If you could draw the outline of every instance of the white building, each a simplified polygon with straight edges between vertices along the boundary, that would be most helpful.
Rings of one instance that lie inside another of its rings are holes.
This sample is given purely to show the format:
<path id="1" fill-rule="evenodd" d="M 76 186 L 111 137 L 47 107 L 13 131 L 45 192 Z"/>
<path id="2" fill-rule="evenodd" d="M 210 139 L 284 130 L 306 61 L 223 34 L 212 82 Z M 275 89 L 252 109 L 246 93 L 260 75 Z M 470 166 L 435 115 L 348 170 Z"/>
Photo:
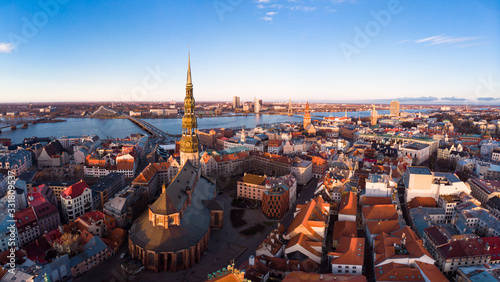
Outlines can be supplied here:
<path id="1" fill-rule="evenodd" d="M 126 223 L 127 212 L 126 199 L 122 197 L 115 197 L 107 201 L 104 205 L 103 212 L 107 215 L 111 216 L 116 219 L 116 225 L 119 229 L 125 227 Z"/>
<path id="2" fill-rule="evenodd" d="M 492 161 L 496 162 L 500 162 L 500 148 L 495 148 L 492 152 Z"/>
<path id="3" fill-rule="evenodd" d="M 367 180 L 366 181 L 365 192 L 365 196 L 368 197 L 390 197 L 392 194 L 392 190 L 390 186 L 389 185 L 389 176 L 387 175 L 370 174 Z"/>
<path id="4" fill-rule="evenodd" d="M 414 160 L 414 165 L 419 165 L 425 162 L 429 159 L 430 155 L 430 146 L 426 144 L 416 143 L 410 143 L 408 144 L 403 146 L 399 148 L 398 153 L 399 156 L 404 156 L 408 155 L 412 157 Z"/>
<path id="5" fill-rule="evenodd" d="M 471 191 L 469 187 L 463 182 L 453 173 L 432 173 L 428 167 L 422 167 L 414 166 L 408 168 L 404 176 L 405 192 L 406 202 L 410 201 L 416 197 L 432 197 L 437 201 L 440 195 L 457 195 L 464 191 L 469 195 Z"/>
<path id="6" fill-rule="evenodd" d="M 332 271 L 333 274 L 344 274 L 361 275 L 362 273 L 364 261 L 364 256 L 365 238 L 340 237 L 339 243 L 335 251 L 328 253 L 328 256 L 331 261 Z"/>
<path id="7" fill-rule="evenodd" d="M 292 164 L 291 169 L 291 174 L 297 179 L 297 183 L 300 185 L 305 185 L 311 180 L 313 175 L 312 172 L 312 164 L 314 164 L 310 161 L 303 160 L 298 162 L 297 161 Z"/>
<path id="8" fill-rule="evenodd" d="M 87 183 L 82 180 L 81 181 L 69 186 L 63 191 L 62 191 L 60 196 L 63 215 L 66 221 L 74 221 L 80 216 L 84 214 L 93 210 L 92 199 L 92 191 L 87 184 Z"/>
<path id="9" fill-rule="evenodd" d="M 224 141 L 224 150 L 226 150 L 237 147 L 243 147 L 256 151 L 260 151 L 264 152 L 264 143 L 259 140 L 252 138 L 246 137 L 246 133 L 242 130 L 240 137 L 232 137 L 227 140 Z"/>
<path id="10" fill-rule="evenodd" d="M 307 144 L 304 142 L 298 142 L 290 141 L 286 141 L 285 145 L 283 147 L 283 154 L 289 154 L 298 153 L 302 153 L 307 151 Z"/>
<path id="11" fill-rule="evenodd" d="M 281 140 L 270 140 L 268 146 L 268 153 L 277 155 L 281 155 L 283 152 L 284 142 Z"/>

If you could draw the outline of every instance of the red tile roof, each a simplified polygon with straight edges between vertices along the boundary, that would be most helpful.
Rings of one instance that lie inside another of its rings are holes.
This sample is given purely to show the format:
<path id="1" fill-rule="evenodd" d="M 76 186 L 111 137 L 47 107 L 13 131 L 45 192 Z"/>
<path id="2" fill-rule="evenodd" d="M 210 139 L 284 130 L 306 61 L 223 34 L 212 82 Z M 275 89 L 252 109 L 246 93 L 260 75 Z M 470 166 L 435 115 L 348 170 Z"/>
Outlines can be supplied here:
<path id="1" fill-rule="evenodd" d="M 328 253 L 328 257 L 332 257 L 331 264 L 354 265 L 363 265 L 364 261 L 365 238 L 361 238 L 341 237 L 338 246 L 335 251 Z"/>
<path id="2" fill-rule="evenodd" d="M 281 146 L 281 145 L 283 141 L 281 140 L 270 140 L 268 144 L 268 147 L 277 147 Z"/>
<path id="3" fill-rule="evenodd" d="M 16 226 L 19 228 L 37 221 L 35 213 L 32 207 L 28 207 L 15 213 L 14 215 L 14 219 L 16 222 Z"/>
<path id="4" fill-rule="evenodd" d="M 297 210 L 299 210 L 288 229 L 287 230 L 287 234 L 296 234 L 295 230 L 300 226 L 302 226 L 309 231 L 310 235 L 318 240 L 323 240 L 323 237 L 316 232 L 312 227 L 320 226 L 324 227 L 328 218 L 328 211 L 324 208 L 330 204 L 325 203 L 321 197 L 317 197 L 305 205 L 297 205 Z"/>
<path id="5" fill-rule="evenodd" d="M 400 226 L 398 220 L 390 220 L 388 221 L 377 221 L 367 222 L 366 225 L 371 234 L 374 235 L 382 233 L 382 232 L 389 233 L 396 231 L 400 229 Z"/>
<path id="6" fill-rule="evenodd" d="M 487 250 L 484 242 L 480 239 L 467 239 L 469 240 L 464 240 L 450 241 L 449 243 L 437 248 L 439 253 L 446 259 L 455 258 L 465 258 L 472 257 L 489 255 L 489 251 Z"/>
<path id="7" fill-rule="evenodd" d="M 397 212 L 396 205 L 390 204 L 388 205 L 375 205 L 363 208 L 362 209 L 362 213 L 365 220 L 397 220 L 398 216 Z"/>
<path id="8" fill-rule="evenodd" d="M 299 245 L 306 250 L 311 253 L 319 257 L 323 254 L 312 247 L 319 246 L 320 248 L 322 244 L 322 240 L 321 242 L 313 241 L 303 233 L 299 233 L 299 234 L 290 239 L 286 247 L 287 248 L 289 248 L 296 245 Z"/>
<path id="9" fill-rule="evenodd" d="M 334 223 L 334 227 L 332 239 L 335 240 L 339 240 L 341 236 L 342 237 L 357 237 L 357 223 L 353 221 L 337 221 Z"/>
<path id="10" fill-rule="evenodd" d="M 33 207 L 39 220 L 49 215 L 56 213 L 58 213 L 58 211 L 57 207 L 52 204 L 48 202 L 45 202 L 43 203 Z"/>
<path id="11" fill-rule="evenodd" d="M 376 265 L 380 264 L 389 259 L 398 258 L 420 258 L 424 256 L 432 257 L 428 251 L 423 246 L 422 240 L 418 239 L 417 234 L 406 225 L 404 228 L 391 234 L 383 233 L 376 236 L 374 240 L 374 251 L 375 259 L 374 264 Z"/>
<path id="12" fill-rule="evenodd" d="M 324 274 L 310 273 L 299 271 L 293 271 L 284 278 L 283 282 L 308 282 L 331 281 L 337 281 L 360 282 L 366 282 L 367 280 L 365 276 L 361 275 L 337 274 Z"/>
<path id="13" fill-rule="evenodd" d="M 341 204 L 339 210 L 339 215 L 341 214 L 352 215 L 356 215 L 357 213 L 357 197 L 355 193 L 353 192 L 349 192 L 343 195 L 342 194 Z"/>
<path id="14" fill-rule="evenodd" d="M 415 261 L 415 262 L 417 266 L 420 270 L 423 275 L 428 279 L 433 282 L 447 282 L 449 281 L 439 269 L 434 265 L 426 263 L 419 261 Z"/>
<path id="15" fill-rule="evenodd" d="M 438 205 L 437 204 L 436 200 L 432 197 L 415 197 L 407 204 L 409 209 L 420 207 L 435 207 Z"/>
<path id="16" fill-rule="evenodd" d="M 409 266 L 402 264 L 395 263 L 391 262 L 392 263 L 384 264 L 385 265 L 375 267 L 375 273 L 376 281 L 415 281 L 422 282 L 426 281 L 419 269 L 409 267 Z"/>
<path id="17" fill-rule="evenodd" d="M 82 194 L 87 188 L 90 189 L 86 182 L 82 180 L 81 181 L 69 186 L 63 191 L 61 193 L 61 197 L 66 198 L 70 198 L 72 199 L 81 196 Z"/>
<path id="18" fill-rule="evenodd" d="M 43 235 L 50 244 L 58 239 L 62 236 L 62 233 L 58 230 L 60 229 L 55 229 Z"/>
<path id="19" fill-rule="evenodd" d="M 44 196 L 40 193 L 29 193 L 27 197 L 28 201 L 31 206 L 36 206 L 41 204 L 47 202 Z"/>
<path id="20" fill-rule="evenodd" d="M 497 261 L 500 260 L 500 237 L 483 237 L 482 239 L 485 244 L 487 244 L 487 249 L 489 246 L 489 252 L 491 256 L 491 260 Z"/>
<path id="21" fill-rule="evenodd" d="M 312 160 L 313 164 L 314 165 L 321 166 L 325 166 L 327 165 L 327 161 L 326 160 L 322 158 L 317 156 L 313 156 Z"/>

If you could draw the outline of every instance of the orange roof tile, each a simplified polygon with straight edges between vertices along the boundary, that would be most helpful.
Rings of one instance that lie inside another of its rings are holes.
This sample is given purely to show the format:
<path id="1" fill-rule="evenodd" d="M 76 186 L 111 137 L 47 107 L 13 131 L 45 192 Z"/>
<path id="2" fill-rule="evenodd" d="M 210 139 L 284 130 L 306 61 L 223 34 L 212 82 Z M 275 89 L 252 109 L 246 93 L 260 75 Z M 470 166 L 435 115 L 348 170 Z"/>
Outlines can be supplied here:
<path id="1" fill-rule="evenodd" d="M 313 241 L 303 233 L 300 233 L 289 240 L 288 245 L 287 243 L 286 249 L 293 247 L 291 246 L 299 245 L 306 250 L 315 255 L 319 257 L 323 256 L 322 255 L 321 251 L 318 251 L 312 247 L 320 247 L 322 246 L 322 242 L 317 242 Z M 315 243 L 319 243 L 319 245 L 317 244 Z"/>
<path id="2" fill-rule="evenodd" d="M 337 274 L 324 274 L 310 273 L 299 271 L 293 271 L 284 278 L 282 282 L 308 282 L 331 281 L 338 281 L 361 282 L 366 282 L 367 280 L 365 276 L 361 275 Z"/>
<path id="3" fill-rule="evenodd" d="M 249 183 L 255 185 L 259 185 L 264 186 L 265 184 L 266 177 L 264 176 L 247 173 L 238 181 L 240 182 Z"/>
<path id="4" fill-rule="evenodd" d="M 384 232 L 375 237 L 374 242 L 375 266 L 391 258 L 419 258 L 426 255 L 431 258 L 433 257 L 429 253 L 423 246 L 422 240 L 418 239 L 416 233 L 407 226 L 402 229 L 388 234 Z"/>
<path id="5" fill-rule="evenodd" d="M 312 226 L 324 226 L 326 221 L 328 218 L 328 211 L 324 208 L 330 204 L 325 203 L 321 197 L 317 197 L 305 205 L 297 205 L 297 210 L 299 210 L 291 224 L 287 230 L 286 234 L 292 234 L 299 226 L 303 226 L 310 232 L 310 236 L 314 237 L 318 240 L 323 240 L 323 237 L 318 234 L 313 230 Z"/>
<path id="6" fill-rule="evenodd" d="M 133 181 L 132 183 L 135 184 L 148 184 L 153 178 L 156 174 L 158 170 L 157 169 L 153 164 L 149 164 Z"/>
<path id="7" fill-rule="evenodd" d="M 367 222 L 366 225 L 371 234 L 375 235 L 384 232 L 388 233 L 396 231 L 400 229 L 400 226 L 398 220 L 391 220 L 387 221 L 377 221 Z"/>
<path id="8" fill-rule="evenodd" d="M 117 166 L 116 164 L 117 170 L 133 170 L 134 168 L 134 164 L 135 164 L 133 159 L 128 159 L 130 160 L 121 160 L 117 161 Z"/>
<path id="9" fill-rule="evenodd" d="M 419 261 L 415 261 L 416 265 L 420 269 L 421 273 L 431 281 L 436 282 L 447 282 L 449 281 L 439 269 L 434 265 L 426 263 Z"/>
<path id="10" fill-rule="evenodd" d="M 436 200 L 432 197 L 415 197 L 407 204 L 409 209 L 420 207 L 435 207 L 438 205 L 437 204 Z"/>
<path id="11" fill-rule="evenodd" d="M 409 266 L 402 264 L 395 263 L 391 262 L 392 263 L 384 264 L 385 265 L 375 267 L 375 271 L 376 281 L 418 281 L 418 282 L 422 281 L 426 281 L 422 275 L 419 269 L 409 267 Z"/>
<path id="12" fill-rule="evenodd" d="M 357 197 L 355 193 L 353 192 L 349 192 L 341 196 L 342 197 L 341 202 L 339 210 L 339 214 L 354 215 L 358 214 L 357 213 Z"/>
<path id="13" fill-rule="evenodd" d="M 329 257 L 333 257 L 330 264 L 356 265 L 363 265 L 364 261 L 365 239 L 361 238 L 341 237 L 338 246 L 334 252 L 328 254 Z"/>
<path id="14" fill-rule="evenodd" d="M 319 166 L 323 166 L 327 165 L 327 161 L 326 160 L 322 158 L 317 156 L 313 156 L 312 160 L 313 164 Z"/>
<path id="15" fill-rule="evenodd" d="M 367 207 L 362 208 L 362 213 L 364 217 L 365 220 L 394 220 L 398 219 L 397 208 L 396 210 L 396 205 L 392 204 L 387 204 L 389 205 L 375 205 Z"/>
<path id="16" fill-rule="evenodd" d="M 332 239 L 335 240 L 339 240 L 341 236 L 342 237 L 357 237 L 357 223 L 353 221 L 336 221 L 334 224 L 333 234 Z"/>

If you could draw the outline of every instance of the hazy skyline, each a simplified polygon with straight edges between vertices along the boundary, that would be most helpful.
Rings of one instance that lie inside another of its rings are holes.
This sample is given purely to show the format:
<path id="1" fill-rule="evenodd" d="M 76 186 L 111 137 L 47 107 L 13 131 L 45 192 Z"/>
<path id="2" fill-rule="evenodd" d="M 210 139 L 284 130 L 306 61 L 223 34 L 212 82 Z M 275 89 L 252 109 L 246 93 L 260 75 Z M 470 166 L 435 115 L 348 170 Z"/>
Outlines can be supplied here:
<path id="1" fill-rule="evenodd" d="M 18 1 L 6 0 L 0 12 L 0 90 L 4 102 L 100 101 L 158 101 L 183 100 L 185 93 L 188 45 L 191 45 L 191 63 L 195 98 L 200 101 L 230 101 L 234 95 L 241 97 L 242 101 L 253 101 L 254 96 L 265 101 L 294 101 L 379 102 L 394 99 L 427 103 L 500 103 L 500 2 L 495 0 L 477 1 L 438 1 L 284 0 L 150 1 L 88 1 L 82 2 L 67 0 Z"/>

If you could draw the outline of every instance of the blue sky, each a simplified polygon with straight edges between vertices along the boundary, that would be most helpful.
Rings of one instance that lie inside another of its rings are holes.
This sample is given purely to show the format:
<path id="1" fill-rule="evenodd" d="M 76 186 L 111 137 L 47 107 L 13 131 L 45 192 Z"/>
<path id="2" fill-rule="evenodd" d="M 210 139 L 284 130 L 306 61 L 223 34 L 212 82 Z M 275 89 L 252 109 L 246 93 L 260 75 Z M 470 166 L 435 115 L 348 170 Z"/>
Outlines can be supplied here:
<path id="1" fill-rule="evenodd" d="M 184 99 L 188 46 L 190 46 L 194 92 L 196 100 L 231 100 L 233 95 L 241 96 L 242 101 L 253 100 L 254 96 L 267 101 L 299 101 L 366 102 L 395 99 L 410 102 L 420 101 L 430 103 L 500 103 L 500 0 L 417 1 L 401 0 L 249 0 L 181 1 L 149 0 L 135 1 L 123 0 L 97 1 L 55 0 L 27 1 L 4 0 L 0 10 L 0 84 L 1 102 L 81 101 L 166 101 Z"/>

